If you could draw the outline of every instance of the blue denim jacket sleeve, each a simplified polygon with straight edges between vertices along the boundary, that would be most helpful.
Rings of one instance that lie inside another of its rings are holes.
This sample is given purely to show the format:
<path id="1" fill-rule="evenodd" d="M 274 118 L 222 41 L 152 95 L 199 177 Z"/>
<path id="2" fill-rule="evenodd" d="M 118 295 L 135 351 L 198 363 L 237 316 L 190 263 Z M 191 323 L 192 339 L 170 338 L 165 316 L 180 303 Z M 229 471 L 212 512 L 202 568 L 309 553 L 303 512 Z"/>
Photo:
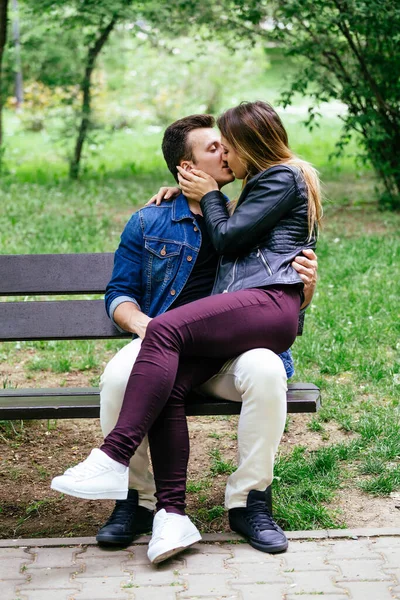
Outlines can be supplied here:
<path id="1" fill-rule="evenodd" d="M 113 321 L 113 314 L 118 305 L 124 302 L 133 302 L 140 308 L 142 297 L 142 267 L 143 235 L 140 220 L 140 215 L 138 211 L 131 218 L 125 227 L 121 237 L 120 243 L 114 257 L 114 266 L 111 279 L 106 289 L 105 299 L 106 311 L 109 316 Z"/>

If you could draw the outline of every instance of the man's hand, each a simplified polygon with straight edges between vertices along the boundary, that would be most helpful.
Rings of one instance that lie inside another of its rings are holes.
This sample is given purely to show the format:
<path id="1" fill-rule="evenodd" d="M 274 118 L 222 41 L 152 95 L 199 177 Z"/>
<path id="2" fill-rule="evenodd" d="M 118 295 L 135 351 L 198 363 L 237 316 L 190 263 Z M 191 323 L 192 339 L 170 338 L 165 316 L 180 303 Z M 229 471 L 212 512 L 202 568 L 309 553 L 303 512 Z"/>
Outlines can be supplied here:
<path id="1" fill-rule="evenodd" d="M 178 180 L 183 193 L 188 198 L 200 202 L 204 195 L 209 192 L 215 190 L 219 190 L 218 185 L 214 179 L 203 171 L 197 169 L 193 169 L 190 171 L 186 171 L 178 166 Z"/>
<path id="2" fill-rule="evenodd" d="M 145 314 L 141 312 L 137 305 L 131 302 L 122 302 L 115 310 L 113 316 L 115 322 L 124 330 L 138 335 L 142 340 L 145 337 L 147 326 L 152 319 Z"/>
<path id="3" fill-rule="evenodd" d="M 301 255 L 297 256 L 292 263 L 292 266 L 299 274 L 304 283 L 304 288 L 303 290 L 305 299 L 301 308 L 308 306 L 311 301 L 315 291 L 317 282 L 317 274 L 318 266 L 317 257 L 313 250 L 309 249 L 304 249 Z"/>
<path id="4" fill-rule="evenodd" d="M 158 206 L 161 204 L 162 200 L 171 200 L 177 197 L 181 193 L 181 189 L 177 187 L 161 187 L 159 190 L 145 205 L 146 206 L 150 205 L 154 203 Z"/>

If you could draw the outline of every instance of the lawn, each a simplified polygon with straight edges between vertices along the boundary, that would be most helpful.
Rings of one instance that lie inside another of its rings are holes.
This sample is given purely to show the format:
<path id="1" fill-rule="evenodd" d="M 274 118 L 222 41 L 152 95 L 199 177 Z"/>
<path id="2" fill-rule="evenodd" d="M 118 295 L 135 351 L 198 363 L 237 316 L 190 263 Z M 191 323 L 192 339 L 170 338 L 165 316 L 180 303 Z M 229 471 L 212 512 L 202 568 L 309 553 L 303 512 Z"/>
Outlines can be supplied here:
<path id="1" fill-rule="evenodd" d="M 354 160 L 355 140 L 345 158 L 328 161 L 338 138 L 340 119 L 326 113 L 319 128 L 310 133 L 300 123 L 301 103 L 298 110 L 282 114 L 295 150 L 316 165 L 321 172 L 325 195 L 325 219 L 318 246 L 320 280 L 314 301 L 307 315 L 304 335 L 295 342 L 293 349 L 296 365 L 295 381 L 311 381 L 321 386 L 323 406 L 316 416 L 290 416 L 277 462 L 274 501 L 277 520 L 287 529 L 313 529 L 357 523 L 357 507 L 377 497 L 388 498 L 400 490 L 400 345 L 399 341 L 400 293 L 400 215 L 376 210 L 373 174 Z M 159 185 L 173 182 L 164 167 L 160 150 L 161 128 L 143 123 L 117 131 L 89 155 L 81 182 L 71 183 L 65 179 L 67 168 L 48 132 L 30 133 L 21 130 L 15 116 L 8 114 L 6 172 L 1 181 L 0 243 L 3 253 L 102 252 L 115 250 L 123 227 L 132 212 L 145 203 Z M 65 342 L 1 344 L 0 351 L 0 383 L 5 387 L 45 384 L 60 386 L 78 382 L 95 386 L 106 362 L 124 342 L 119 341 L 87 342 Z M 195 443 L 204 446 L 210 469 L 192 467 L 189 485 L 189 508 L 204 531 L 226 528 L 222 509 L 224 480 L 234 467 L 235 417 L 192 421 Z M 0 441 L 8 451 L 23 454 L 25 443 L 34 444 L 35 435 L 52 437 L 62 446 L 63 424 L 2 424 Z M 29 490 L 25 495 L 16 518 L 23 523 L 37 515 L 39 532 L 40 511 L 54 502 L 47 491 L 49 473 L 38 466 L 36 474 L 43 487 L 35 485 L 35 497 L 28 500 Z M 0 474 L 4 484 L 24 483 L 22 474 L 6 461 Z M 346 497 L 357 505 L 352 518 L 346 508 Z M 240 188 L 234 183 L 228 191 L 233 198 Z M 83 421 L 81 431 L 76 433 L 76 444 L 86 427 Z M 6 505 L 6 494 L 1 495 L 0 505 Z M 259 96 L 257 84 L 252 93 Z M 276 71 L 269 81 L 276 82 Z"/>

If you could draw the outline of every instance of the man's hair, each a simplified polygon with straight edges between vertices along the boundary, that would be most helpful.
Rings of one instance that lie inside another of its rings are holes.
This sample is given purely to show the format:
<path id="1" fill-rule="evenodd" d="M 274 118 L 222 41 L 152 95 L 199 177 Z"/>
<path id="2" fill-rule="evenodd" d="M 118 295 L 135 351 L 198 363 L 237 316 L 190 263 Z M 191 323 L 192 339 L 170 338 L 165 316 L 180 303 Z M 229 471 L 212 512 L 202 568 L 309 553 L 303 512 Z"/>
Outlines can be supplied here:
<path id="1" fill-rule="evenodd" d="M 215 126 L 215 120 L 212 115 L 204 114 L 198 114 L 185 117 L 171 124 L 165 131 L 162 143 L 162 151 L 169 170 L 177 182 L 177 166 L 183 160 L 194 161 L 191 145 L 188 142 L 188 136 L 191 131 L 202 128 L 211 128 Z"/>

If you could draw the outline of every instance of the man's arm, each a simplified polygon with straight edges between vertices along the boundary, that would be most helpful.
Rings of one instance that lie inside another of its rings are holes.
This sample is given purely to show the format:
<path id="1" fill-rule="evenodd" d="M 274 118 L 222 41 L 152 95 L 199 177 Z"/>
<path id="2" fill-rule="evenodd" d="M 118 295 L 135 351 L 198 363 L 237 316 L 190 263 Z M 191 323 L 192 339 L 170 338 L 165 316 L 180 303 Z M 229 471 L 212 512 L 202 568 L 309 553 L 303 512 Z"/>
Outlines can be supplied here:
<path id="1" fill-rule="evenodd" d="M 292 263 L 292 266 L 299 274 L 304 283 L 304 301 L 301 307 L 302 310 L 307 307 L 311 302 L 316 288 L 317 280 L 317 273 L 318 267 L 317 256 L 312 249 L 304 249 L 301 255 L 297 256 Z"/>
<path id="2" fill-rule="evenodd" d="M 145 336 L 147 326 L 151 319 L 138 308 L 137 305 L 131 302 L 124 302 L 118 305 L 113 314 L 113 320 L 121 329 L 138 335 L 142 340 Z"/>
<path id="3" fill-rule="evenodd" d="M 134 213 L 121 235 L 121 240 L 114 257 L 114 266 L 111 279 L 107 286 L 105 297 L 106 311 L 115 324 L 124 330 L 140 335 L 145 319 L 138 319 L 138 313 L 146 317 L 141 311 L 140 306 L 142 299 L 142 257 L 144 242 L 138 213 Z"/>

